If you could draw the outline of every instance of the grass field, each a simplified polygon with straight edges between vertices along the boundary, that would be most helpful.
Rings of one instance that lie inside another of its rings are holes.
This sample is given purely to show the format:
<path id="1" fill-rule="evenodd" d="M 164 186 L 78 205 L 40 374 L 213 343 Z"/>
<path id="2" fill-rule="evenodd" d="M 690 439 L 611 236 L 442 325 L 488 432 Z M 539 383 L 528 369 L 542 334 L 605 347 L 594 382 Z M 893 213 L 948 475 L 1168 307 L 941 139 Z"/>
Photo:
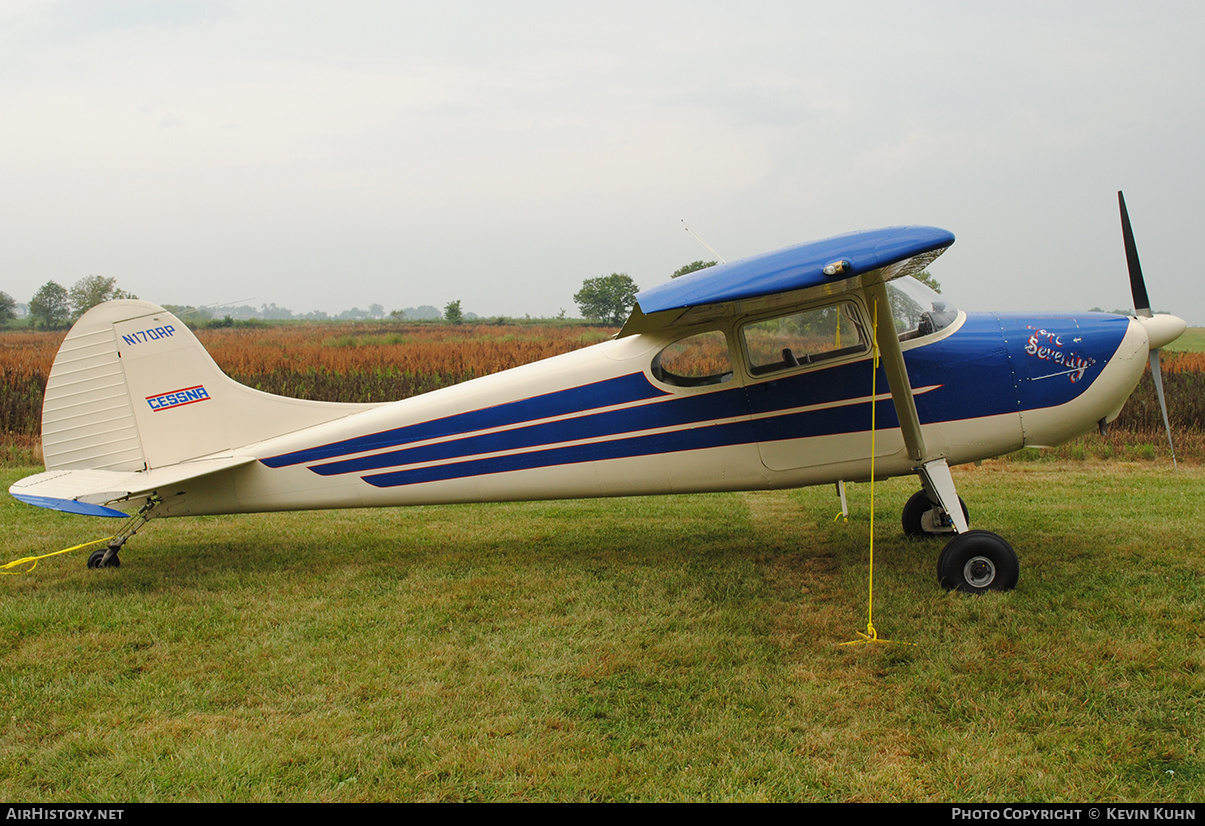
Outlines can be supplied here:
<path id="1" fill-rule="evenodd" d="M 940 542 L 905 541 L 897 517 L 915 482 L 901 479 L 877 486 L 875 626 L 892 644 L 841 646 L 866 628 L 868 486 L 851 487 L 852 521 L 836 524 L 832 490 L 206 518 L 152 523 L 129 543 L 120 570 L 85 571 L 84 552 L 45 560 L 31 573 L 0 579 L 0 674 L 7 705 L 0 740 L 0 798 L 12 801 L 546 800 L 1065 801 L 1199 801 L 1205 798 L 1205 559 L 1205 469 L 1155 462 L 993 462 L 954 470 L 974 525 L 1008 536 L 1022 559 L 1021 583 L 1014 592 L 977 598 L 945 593 L 934 582 Z M 4 496 L 0 505 L 12 559 L 104 536 L 106 522 L 25 507 Z M 0 471 L 3 488 L 34 467 Z"/>
<path id="2" fill-rule="evenodd" d="M 1186 331 L 1180 338 L 1168 345 L 1166 349 L 1173 352 L 1205 352 L 1205 327 L 1190 327 Z"/>

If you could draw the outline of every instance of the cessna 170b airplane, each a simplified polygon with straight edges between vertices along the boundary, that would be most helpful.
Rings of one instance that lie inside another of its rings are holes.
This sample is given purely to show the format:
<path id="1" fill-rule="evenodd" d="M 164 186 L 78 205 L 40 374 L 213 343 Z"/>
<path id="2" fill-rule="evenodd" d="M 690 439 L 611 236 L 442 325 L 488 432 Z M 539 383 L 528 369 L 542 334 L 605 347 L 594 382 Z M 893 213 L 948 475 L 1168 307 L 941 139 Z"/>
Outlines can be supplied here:
<path id="1" fill-rule="evenodd" d="M 1033 446 L 1055 445 L 1115 419 L 1149 361 L 1158 377 L 1158 349 L 1182 334 L 1186 322 L 1169 315 L 1152 316 L 1122 200 L 1122 221 L 1137 316 L 966 314 L 913 278 L 955 241 L 946 229 L 907 226 L 851 233 L 701 270 L 639 293 L 632 315 L 612 341 L 409 399 L 383 404 L 340 404 L 282 398 L 242 386 L 224 375 L 183 323 L 158 305 L 136 300 L 109 301 L 88 311 L 69 332 L 52 366 L 43 407 L 44 472 L 16 482 L 9 492 L 23 502 L 74 513 L 133 518 L 108 545 L 90 555 L 89 567 L 117 566 L 123 543 L 150 518 L 227 513 L 794 488 L 875 478 L 916 474 L 922 487 L 903 508 L 903 530 L 913 535 L 950 534 L 937 568 L 944 587 L 974 592 L 1012 589 L 1018 578 L 1018 558 L 1003 537 L 970 528 L 949 467 Z"/>

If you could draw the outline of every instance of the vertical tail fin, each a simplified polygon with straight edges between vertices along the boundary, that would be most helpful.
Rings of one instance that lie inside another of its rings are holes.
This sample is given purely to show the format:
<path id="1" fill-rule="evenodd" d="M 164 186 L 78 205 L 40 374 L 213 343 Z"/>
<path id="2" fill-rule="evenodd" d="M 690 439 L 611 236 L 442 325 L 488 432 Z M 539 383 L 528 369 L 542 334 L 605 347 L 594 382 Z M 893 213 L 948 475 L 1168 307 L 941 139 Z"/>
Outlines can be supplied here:
<path id="1" fill-rule="evenodd" d="M 48 378 L 42 417 L 42 440 L 47 469 L 91 469 L 139 471 L 235 449 L 272 437 L 335 419 L 374 406 L 306 401 L 271 395 L 238 384 L 223 373 L 189 329 L 171 313 L 147 301 L 121 300 L 98 305 L 79 319 L 62 344 Z"/>

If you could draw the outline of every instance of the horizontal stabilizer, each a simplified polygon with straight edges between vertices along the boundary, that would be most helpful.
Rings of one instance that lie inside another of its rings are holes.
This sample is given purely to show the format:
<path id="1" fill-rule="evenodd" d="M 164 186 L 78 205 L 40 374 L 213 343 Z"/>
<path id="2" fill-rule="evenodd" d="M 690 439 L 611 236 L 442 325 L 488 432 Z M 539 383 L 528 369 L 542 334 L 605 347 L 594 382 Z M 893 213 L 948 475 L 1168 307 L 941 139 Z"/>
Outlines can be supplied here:
<path id="1" fill-rule="evenodd" d="M 93 505 L 74 500 L 12 493 L 13 497 L 24 503 L 44 508 L 82 515 L 121 518 L 125 518 L 129 515 L 121 511 L 99 505 Z"/>
<path id="2" fill-rule="evenodd" d="M 30 476 L 15 482 L 9 489 L 9 493 L 18 500 L 35 506 L 84 515 L 122 517 L 128 514 L 107 506 L 119 502 L 141 499 L 168 487 L 173 487 L 220 471 L 254 462 L 254 457 L 224 457 L 191 461 L 145 471 L 128 472 L 100 470 L 56 470 Z"/>

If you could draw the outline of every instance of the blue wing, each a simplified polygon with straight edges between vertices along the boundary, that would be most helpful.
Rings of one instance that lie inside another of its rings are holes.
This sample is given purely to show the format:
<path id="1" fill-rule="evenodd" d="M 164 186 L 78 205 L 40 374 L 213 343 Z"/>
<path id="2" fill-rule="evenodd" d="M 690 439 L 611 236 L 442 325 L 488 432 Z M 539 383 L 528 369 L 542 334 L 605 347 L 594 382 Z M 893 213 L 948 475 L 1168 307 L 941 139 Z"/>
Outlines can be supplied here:
<path id="1" fill-rule="evenodd" d="M 954 235 L 947 230 L 925 226 L 903 226 L 855 232 L 798 245 L 697 271 L 638 293 L 636 308 L 620 335 L 642 332 L 676 323 L 691 323 L 702 318 L 682 316 L 690 309 L 779 296 L 785 296 L 778 303 L 806 301 L 835 284 L 896 265 L 902 265 L 883 275 L 886 280 L 923 269 L 955 241 Z M 826 274 L 825 269 L 835 264 L 833 274 Z"/>

